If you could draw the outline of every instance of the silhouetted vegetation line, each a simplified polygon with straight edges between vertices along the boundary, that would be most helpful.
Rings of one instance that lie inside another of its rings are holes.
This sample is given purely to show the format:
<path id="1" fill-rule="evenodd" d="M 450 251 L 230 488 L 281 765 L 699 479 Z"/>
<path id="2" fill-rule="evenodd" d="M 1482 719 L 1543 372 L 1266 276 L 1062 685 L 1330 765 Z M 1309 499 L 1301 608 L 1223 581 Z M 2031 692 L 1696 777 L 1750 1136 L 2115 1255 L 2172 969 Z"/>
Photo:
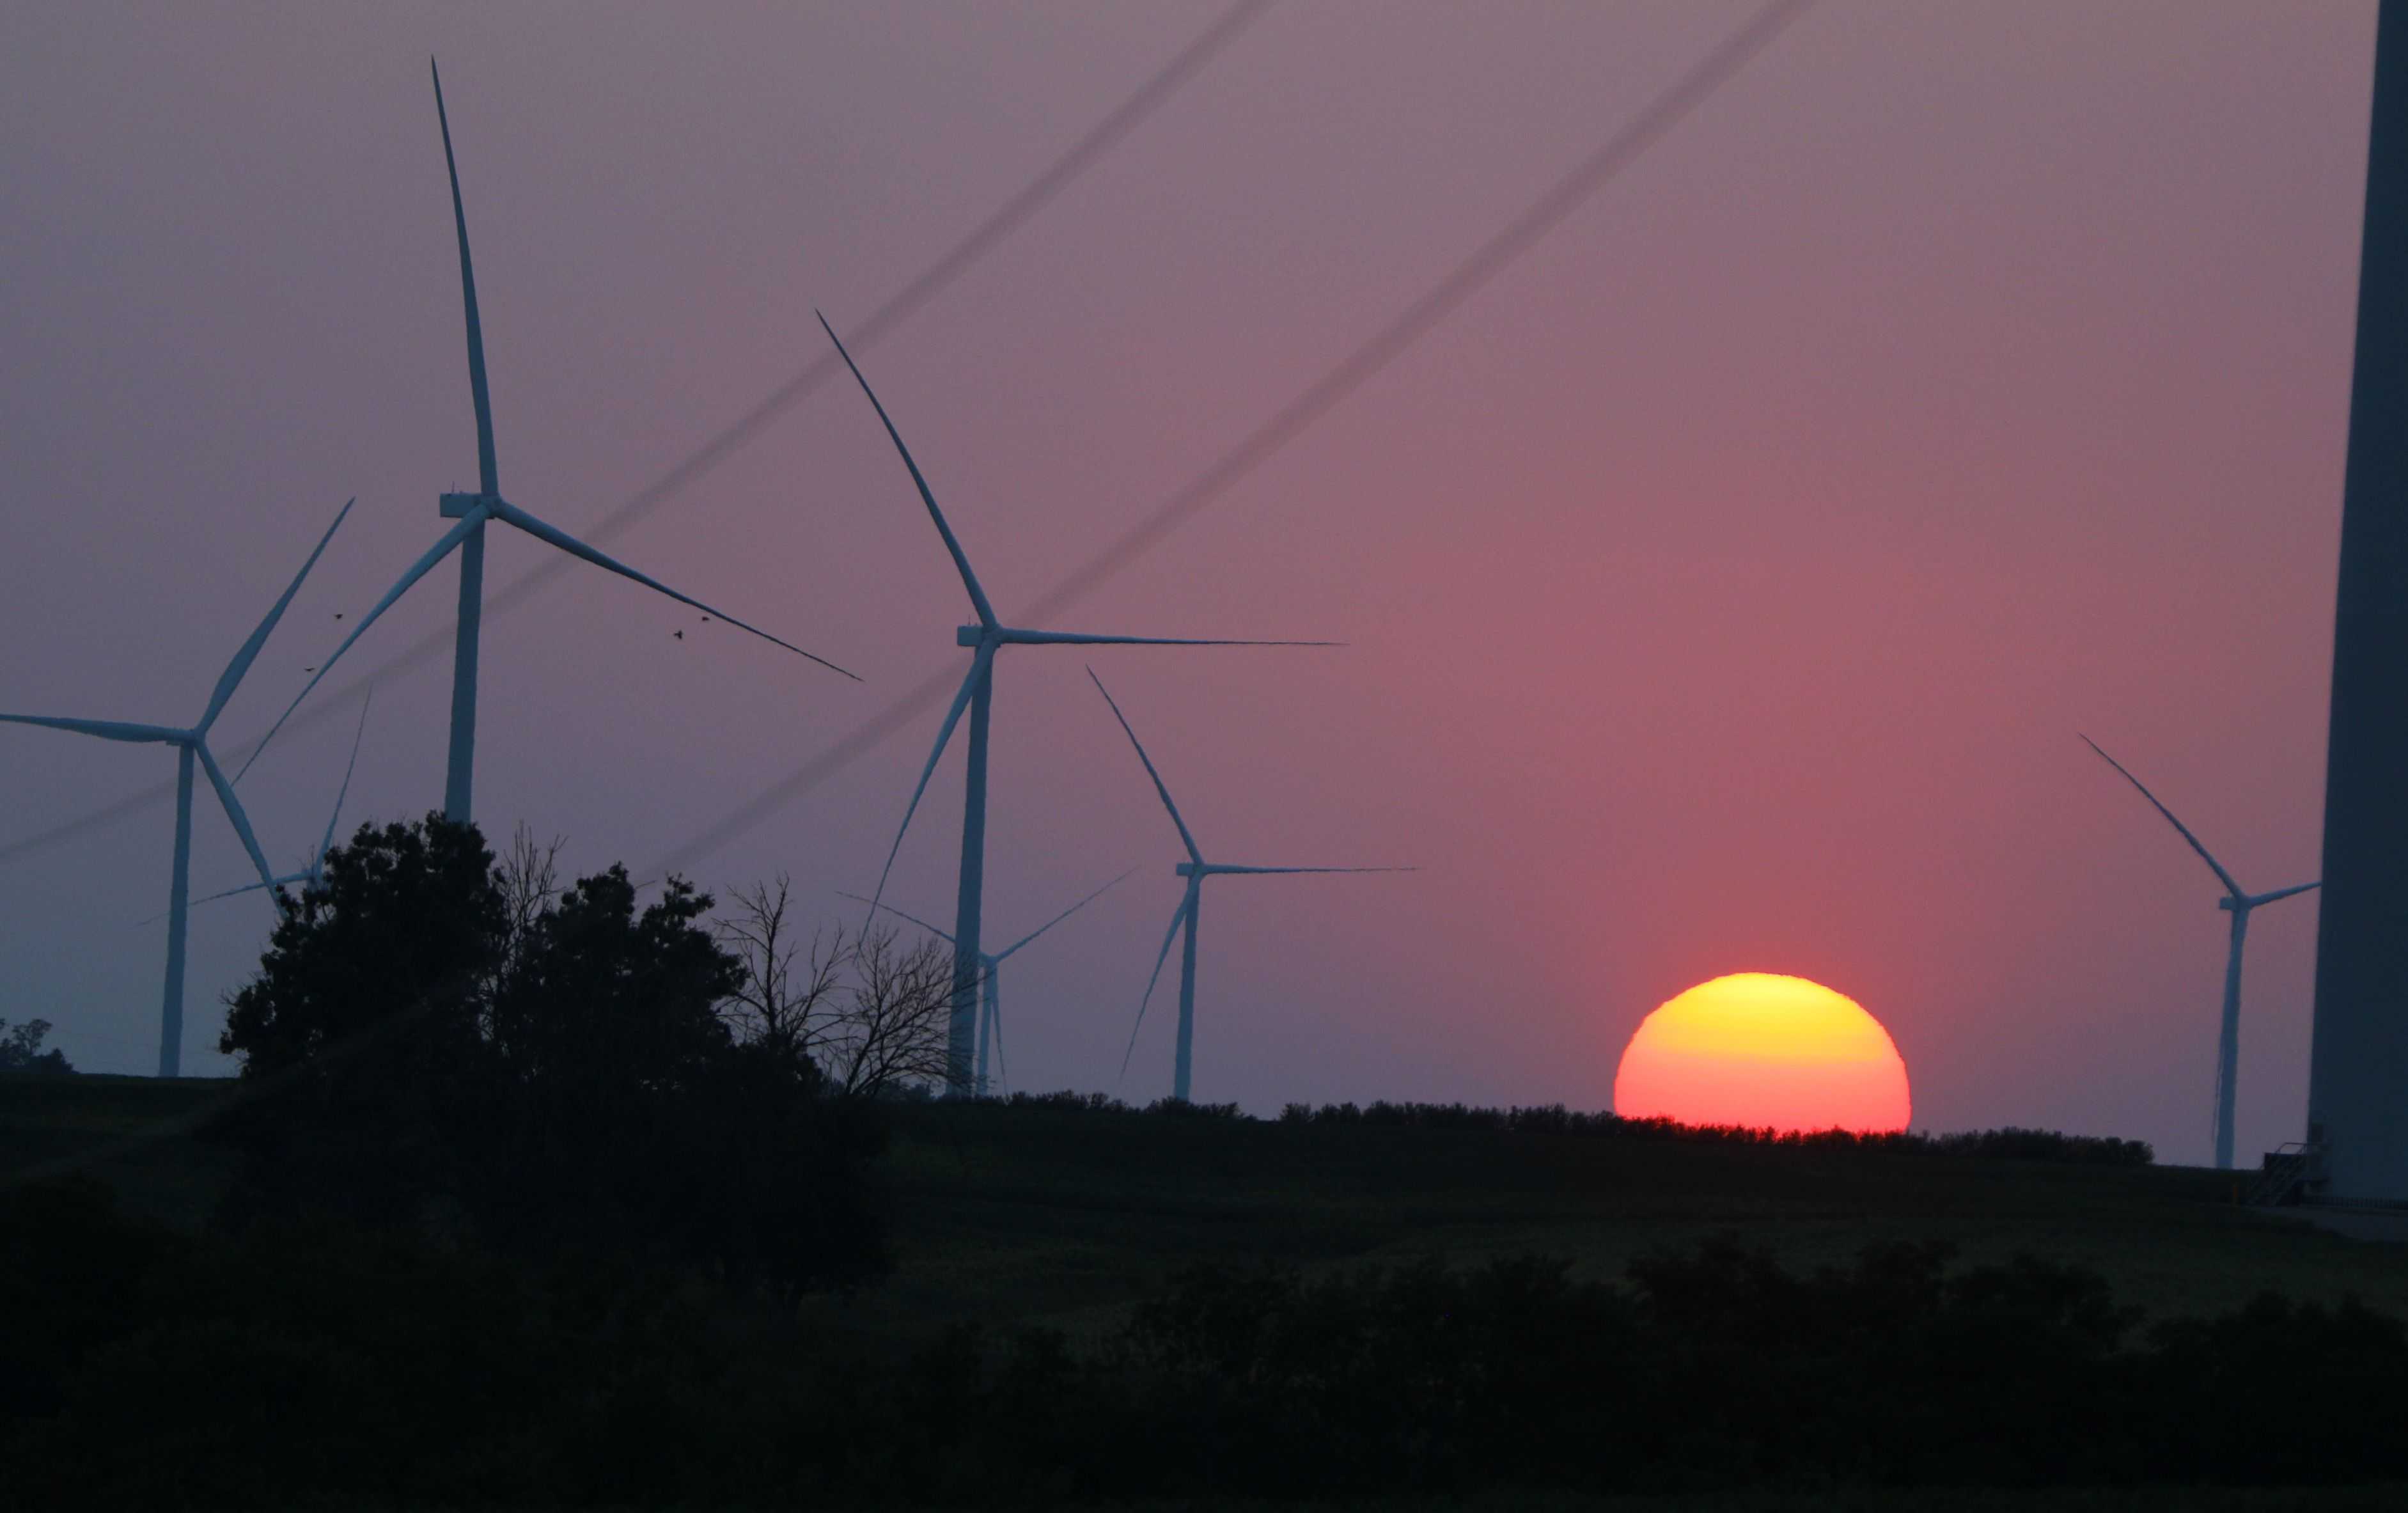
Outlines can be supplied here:
<path id="1" fill-rule="evenodd" d="M 2143 1141 L 2014 1128 L 1941 1134 L 1918 1131 L 1860 1133 L 1842 1130 L 1784 1131 L 1767 1128 L 1688 1125 L 1664 1118 L 1625 1118 L 1607 1112 L 1584 1113 L 1557 1104 L 1501 1108 L 1380 1101 L 1367 1105 L 1288 1103 L 1278 1117 L 1281 1124 L 1492 1131 L 1525 1134 L 1838 1150 L 1866 1150 L 1974 1158 L 2056 1161 L 2103 1166 L 2147 1166 L 2154 1161 L 2153 1148 Z M 1015 1093 L 990 1102 L 1015 1108 L 1242 1119 L 1249 1117 L 1237 1103 L 1197 1104 L 1168 1098 L 1140 1108 L 1101 1094 L 1066 1091 L 1044 1094 Z"/>
<path id="2" fill-rule="evenodd" d="M 450 1506 L 989 1504 L 1207 1495 L 1327 1496 L 1506 1487 L 1611 1491 L 1752 1487 L 2338 1483 L 2408 1476 L 2408 1331 L 2365 1309 L 2263 1300 L 2215 1318 L 2147 1324 L 2092 1272 L 2035 1260 L 1955 1269 L 1944 1246 L 1876 1245 L 1847 1264 L 1797 1271 L 1730 1239 L 1649 1256 L 1618 1282 L 1576 1279 L 1563 1263 L 1523 1256 L 1460 1270 L 1431 1262 L 1315 1275 L 1263 1266 L 1186 1272 L 1099 1338 L 957 1327 L 920 1340 L 838 1340 L 762 1298 L 695 1286 L 638 1262 L 516 1257 L 322 1218 L 189 1235 L 121 1217 L 96 1184 L 68 1182 L 0 1194 L 0 1448 L 20 1506 L 353 1503 Z"/>

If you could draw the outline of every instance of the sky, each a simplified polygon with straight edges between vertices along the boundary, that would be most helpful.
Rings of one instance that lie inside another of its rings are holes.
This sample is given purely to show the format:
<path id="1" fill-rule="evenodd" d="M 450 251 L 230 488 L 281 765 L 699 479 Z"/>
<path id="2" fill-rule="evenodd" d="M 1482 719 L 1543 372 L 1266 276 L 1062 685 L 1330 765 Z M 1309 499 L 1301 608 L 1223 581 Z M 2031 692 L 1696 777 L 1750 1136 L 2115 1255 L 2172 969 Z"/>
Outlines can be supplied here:
<path id="1" fill-rule="evenodd" d="M 1009 965 L 1002 984 L 1010 1086 L 1166 1093 L 1174 1018 L 1159 993 L 1121 1076 L 1140 989 L 1179 894 L 1177 837 L 1082 667 L 1107 680 L 1214 861 L 1419 867 L 1400 875 L 1217 879 L 1203 909 L 1194 1093 L 1247 1106 L 1377 1098 L 1607 1106 L 1619 1051 L 1652 1007 L 1726 972 L 1803 974 L 1862 1001 L 1906 1059 L 1918 1128 L 2042 1126 L 2150 1140 L 2165 1160 L 2207 1160 L 2226 923 L 2210 872 L 2076 736 L 2098 739 L 2258 891 L 2315 877 L 2373 12 L 2371 4 L 1827 1 L 1346 401 L 1046 628 L 1344 641 L 1342 649 L 1008 649 L 997 667 L 986 931 L 1010 941 L 1126 867 L 1140 872 Z M 565 529 L 584 531 L 825 353 L 812 311 L 851 329 L 1060 155 L 1219 15 L 1220 7 L 1097 3 L 1039 6 L 10 7 L 0 13 L 0 406 L 11 495 L 0 576 L 0 710 L 183 724 L 346 497 L 360 501 L 217 729 L 227 751 L 263 732 L 356 616 L 440 530 L 434 496 L 476 483 L 455 258 L 426 58 L 440 59 L 477 263 L 504 495 Z M 1156 508 L 1441 279 L 1742 23 L 1751 6 L 1283 0 L 955 282 L 858 353 L 1007 616 Z M 864 675 L 858 685 L 588 569 L 484 625 L 478 817 L 563 838 L 571 870 L 680 868 L 718 890 L 786 872 L 821 923 L 854 925 L 938 725 L 937 709 L 723 843 L 695 842 L 932 674 L 959 677 L 966 596 L 865 399 L 829 383 L 609 544 L 634 565 Z M 79 1067 L 147 1072 L 154 1056 L 171 806 L 160 800 L 46 847 L 7 847 L 169 779 L 173 754 L 20 728 L 0 734 L 0 1017 L 43 1017 Z M 2315 895 L 2264 910 L 2250 938 L 2237 1116 L 2243 1160 L 2302 1132 Z M 381 680 L 344 826 L 440 807 L 449 656 Z M 281 735 L 241 787 L 273 861 L 297 864 L 326 823 L 356 705 Z M 256 896 L 194 911 L 185 1067 L 218 1074 L 219 997 L 245 980 L 273 919 Z M 903 843 L 889 898 L 949 919 L 962 795 L 956 749 Z M 364 673 L 451 622 L 452 569 L 417 587 L 346 659 Z M 194 891 L 240 883 L 248 865 L 204 792 L 195 819 Z M 543 564 L 548 548 L 505 532 L 488 547 L 489 589 Z"/>

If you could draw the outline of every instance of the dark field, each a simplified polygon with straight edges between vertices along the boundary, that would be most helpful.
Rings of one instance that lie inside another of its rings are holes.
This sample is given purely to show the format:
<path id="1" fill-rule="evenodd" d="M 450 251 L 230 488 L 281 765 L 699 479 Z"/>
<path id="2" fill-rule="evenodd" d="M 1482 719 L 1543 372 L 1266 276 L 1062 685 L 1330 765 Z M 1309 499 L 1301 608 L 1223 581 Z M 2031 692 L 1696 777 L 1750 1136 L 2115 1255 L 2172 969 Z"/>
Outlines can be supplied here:
<path id="1" fill-rule="evenodd" d="M 2358 1243 L 2240 1205 L 2233 1175 L 2189 1168 L 2111 1168 L 1856 1151 L 1657 1143 L 1599 1137 L 1368 1126 L 1336 1127 L 1021 1108 L 929 1106 L 905 1110 L 889 1164 L 899 1194 L 899 1270 L 883 1289 L 849 1304 L 856 1312 L 913 1318 L 1039 1320 L 1071 1328 L 1103 1319 L 1162 1276 L 1192 1261 L 1268 1259 L 1309 1266 L 1440 1257 L 1452 1262 L 1531 1252 L 1573 1259 L 1576 1275 L 1616 1277 L 1634 1255 L 1732 1232 L 1798 1265 L 1844 1261 L 1876 1239 L 1946 1240 L 1971 1263 L 2028 1252 L 2100 1271 L 2122 1297 L 2159 1314 L 2221 1312 L 2267 1289 L 2302 1299 L 2336 1300 L 2348 1293 L 2408 1318 L 2408 1248 Z"/>
<path id="2" fill-rule="evenodd" d="M 881 1168 L 893 1224 L 894 1273 L 855 1293 L 812 1296 L 801 1304 L 806 1333 L 883 1355 L 935 1337 L 949 1324 L 1041 1325 L 1096 1341 L 1195 1262 L 1279 1262 L 1316 1274 L 1437 1259 L 1454 1267 L 1529 1253 L 1570 1259 L 1575 1277 L 1618 1279 L 1632 1258 L 1727 1233 L 1770 1249 L 1795 1270 L 1848 1261 L 1873 1240 L 1945 1241 L 1967 1266 L 2028 1253 L 2097 1270 L 2127 1303 L 2158 1317 L 2230 1312 L 2264 1290 L 2325 1303 L 2355 1295 L 2383 1312 L 2408 1318 L 2408 1248 L 2353 1241 L 2238 1204 L 2234 1178 L 2201 1170 L 1982 1159 L 1909 1152 L 1697 1144 L 1598 1134 L 1243 1120 L 1206 1116 L 1053 1107 L 904 1103 L 890 1108 L 894 1138 Z M 200 1118 L 236 1092 L 228 1081 L 15 1077 L 0 1079 L 0 1181 L 77 1170 L 108 1182 L 126 1209 L 187 1229 L 204 1224 L 233 1176 L 229 1160 L 190 1138 Z M 1325 1504 L 1199 1500 L 1131 1505 L 1163 1508 L 1356 1507 L 1789 1510 L 1829 1509 L 2346 1509 L 2408 1506 L 2408 1491 L 2398 1488 L 1732 1492 L 1681 1498 L 1477 1492 L 1456 1498 Z"/>
<path id="3" fill-rule="evenodd" d="M 897 1269 L 885 1282 L 851 1298 L 810 1304 L 863 1327 L 1041 1322 L 1079 1332 L 1104 1322 L 1178 1269 L 1200 1261 L 1329 1265 L 1441 1258 L 1453 1263 L 1532 1252 L 1572 1260 L 1576 1276 L 1616 1277 L 1634 1255 L 1733 1232 L 1799 1266 L 1844 1261 L 1872 1239 L 1946 1240 L 1967 1262 L 2000 1261 L 2021 1251 L 2094 1268 L 2152 1315 L 2225 1312 L 2263 1290 L 2328 1303 L 2354 1293 L 2373 1307 L 2408 1318 L 2408 1247 L 2353 1241 L 2238 1203 L 2245 1178 L 2189 1167 L 2133 1168 L 1386 1126 L 1338 1126 L 999 1105 L 898 1104 L 893 1111 L 896 1139 L 882 1164 L 895 1206 Z M 0 1174 L 73 1166 L 108 1179 L 129 1209 L 189 1226 L 206 1218 L 229 1174 L 226 1159 L 187 1138 L 195 1117 L 233 1091 L 231 1081 L 90 1077 L 0 1079 Z"/>

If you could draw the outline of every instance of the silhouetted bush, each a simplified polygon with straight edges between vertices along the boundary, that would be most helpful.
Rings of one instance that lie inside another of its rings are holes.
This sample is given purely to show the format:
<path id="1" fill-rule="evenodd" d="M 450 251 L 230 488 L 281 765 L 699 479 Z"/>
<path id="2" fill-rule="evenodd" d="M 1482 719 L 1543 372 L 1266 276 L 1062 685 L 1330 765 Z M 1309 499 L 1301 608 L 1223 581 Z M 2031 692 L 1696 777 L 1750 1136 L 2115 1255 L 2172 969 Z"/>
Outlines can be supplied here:
<path id="1" fill-rule="evenodd" d="M 43 1051 L 42 1043 L 52 1027 L 49 1021 L 36 1017 L 10 1028 L 7 1019 L 0 1018 L 0 1073 L 28 1073 L 39 1074 L 71 1074 L 74 1070 L 62 1051 L 54 1048 Z"/>
<path id="2" fill-rule="evenodd" d="M 644 1262 L 697 1265 L 730 1280 L 787 1290 L 861 1279 L 884 1265 L 882 1230 L 866 1172 L 880 1138 L 866 1108 L 823 1097 L 817 1068 L 787 1047 L 735 1034 L 722 1010 L 744 981 L 743 968 L 703 924 L 711 899 L 672 875 L 648 905 L 620 866 L 559 887 L 548 851 L 521 837 L 498 863 L 475 829 L 434 815 L 416 825 L 362 829 L 280 922 L 257 976 L 233 998 L 221 1048 L 242 1058 L 245 1092 L 211 1129 L 248 1158 L 229 1217 L 255 1219 L 329 1214 L 542 1253 L 623 1252 Z"/>
<path id="3" fill-rule="evenodd" d="M 1584 1113 L 1557 1105 L 1498 1108 L 1448 1104 L 1376 1102 L 1369 1105 L 1288 1103 L 1279 1117 L 1286 1124 L 1384 1126 L 1455 1130 L 1490 1130 L 1526 1134 L 1808 1148 L 1887 1150 L 1905 1153 L 2120 1166 L 2150 1165 L 2155 1155 L 2146 1142 L 2015 1128 L 1942 1134 L 1923 1132 L 1783 1131 L 1762 1128 L 1689 1125 L 1664 1118 L 1625 1118 L 1610 1113 Z"/>
<path id="4" fill-rule="evenodd" d="M 1960 1269 L 1935 1245 L 1873 1246 L 1850 1264 L 1798 1273 L 1728 1239 L 1644 1259 L 1619 1283 L 1573 1277 L 1563 1264 L 1523 1257 L 1460 1271 L 1431 1263 L 1312 1275 L 1271 1268 L 1190 1271 L 1100 1337 L 956 1328 L 924 1340 L 838 1340 L 804 1328 L 792 1311 L 624 1263 L 561 1264 L 422 1244 L 394 1231 L 324 1220 L 183 1237 L 123 1218 L 89 1185 L 0 1190 L 0 1448 L 11 1506 L 671 1506 L 1049 1505 L 1081 1500 L 1371 1495 L 1504 1488 L 1627 1491 L 1767 1487 L 2337 1483 L 2408 1477 L 2408 1333 L 2368 1310 L 2263 1299 L 2224 1317 L 2142 1327 L 2093 1273 L 2028 1260 Z"/>

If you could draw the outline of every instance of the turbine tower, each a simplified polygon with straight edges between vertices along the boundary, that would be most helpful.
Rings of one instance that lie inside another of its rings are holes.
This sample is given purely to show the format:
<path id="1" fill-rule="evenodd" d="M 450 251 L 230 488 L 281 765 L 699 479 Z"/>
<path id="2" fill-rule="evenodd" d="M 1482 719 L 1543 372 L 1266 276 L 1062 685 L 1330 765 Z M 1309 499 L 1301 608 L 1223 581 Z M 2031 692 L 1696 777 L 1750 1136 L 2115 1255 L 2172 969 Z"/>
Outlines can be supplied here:
<path id="1" fill-rule="evenodd" d="M 2383 0 L 2377 22 L 2333 647 L 2317 957 L 2305 1143 L 2312 1189 L 2327 1199 L 2397 1203 L 2408 1199 L 2408 876 L 2401 865 L 2408 847 L 2408 709 L 2401 698 L 2408 678 L 2408 433 L 2401 421 L 2408 403 L 2408 4 Z"/>
<path id="2" fill-rule="evenodd" d="M 1187 880 L 1182 902 L 1173 915 L 1146 988 L 1123 1064 L 1124 1076 L 1151 997 L 1174 938 L 1184 929 L 1174 1073 L 1173 1097 L 1185 1102 L 1190 1097 L 1197 918 L 1202 881 L 1208 876 L 1230 874 L 1350 873 L 1410 872 L 1413 867 L 1268 867 L 1207 862 L 1145 750 L 1098 677 L 1089 669 L 1089 674 L 1133 745 L 1180 835 L 1189 859 L 1175 864 L 1175 874 Z"/>
<path id="3" fill-rule="evenodd" d="M 1132 868 L 1091 892 L 1035 930 L 997 952 L 982 954 L 980 962 L 982 997 L 977 1043 L 974 1086 L 979 1096 L 984 1096 L 989 1086 L 988 1070 L 991 1039 L 999 1078 L 1004 1059 L 1001 1042 L 999 976 L 1002 962 L 1128 876 Z M 925 920 L 877 901 L 839 890 L 840 897 L 882 910 L 916 926 L 952 944 L 955 937 Z"/>
<path id="4" fill-rule="evenodd" d="M 2181 821 L 2136 777 L 2086 735 L 2081 738 L 2092 750 L 2129 782 L 2204 860 L 2227 891 L 2216 906 L 2230 915 L 2229 952 L 2224 985 L 2218 1045 L 2214 1120 L 2215 1167 L 2229 1171 L 2233 1165 L 2234 1125 L 2241 984 L 2245 937 L 2251 914 L 2258 907 L 2318 887 L 2316 881 L 2255 895 L 2248 894 Z"/>
<path id="5" fill-rule="evenodd" d="M 305 579 L 352 506 L 347 502 L 295 576 L 222 672 L 199 720 L 190 728 L 73 718 L 4 713 L 0 721 L 55 728 L 118 742 L 171 745 L 178 750 L 177 800 L 158 1069 L 161 1078 L 179 1075 L 183 987 L 189 901 L 189 872 L 195 764 L 206 775 L 265 887 L 273 895 L 276 881 L 237 796 L 208 744 L 208 733 Z"/>
<path id="6" fill-rule="evenodd" d="M 227 889 L 193 901 L 198 905 L 270 886 L 279 887 L 296 884 L 306 887 L 317 885 L 322 879 L 324 857 L 331 848 L 357 759 L 372 694 L 364 698 L 354 742 L 334 808 L 323 834 L 306 864 L 296 872 Z"/>
<path id="7" fill-rule="evenodd" d="M 447 493 L 439 497 L 439 515 L 458 521 L 394 585 L 324 662 L 245 764 L 245 772 L 299 704 L 368 627 L 414 584 L 456 547 L 461 556 L 445 814 L 453 822 L 467 823 L 471 817 L 485 523 L 505 523 L 557 549 L 628 579 L 859 682 L 846 670 L 660 583 L 535 517 L 500 496 L 480 313 L 464 210 L 439 79 L 430 59 L 454 214 L 466 333 L 466 352 L 478 443 L 480 489 L 474 494 Z"/>
<path id="8" fill-rule="evenodd" d="M 973 650 L 972 664 L 944 718 L 872 897 L 874 911 L 915 810 L 966 707 L 969 712 L 965 802 L 956 916 L 954 996 L 949 1028 L 947 1088 L 952 1095 L 972 1091 L 972 1042 L 980 963 L 988 739 L 994 658 L 1006 645 L 1249 645 L 1321 646 L 1338 643 L 1322 641 L 1216 640 L 1101 635 L 1024 629 L 1002 625 L 907 446 L 847 350 L 822 315 L 821 323 L 871 404 L 911 478 L 963 582 L 978 623 L 956 628 L 956 645 Z"/>

